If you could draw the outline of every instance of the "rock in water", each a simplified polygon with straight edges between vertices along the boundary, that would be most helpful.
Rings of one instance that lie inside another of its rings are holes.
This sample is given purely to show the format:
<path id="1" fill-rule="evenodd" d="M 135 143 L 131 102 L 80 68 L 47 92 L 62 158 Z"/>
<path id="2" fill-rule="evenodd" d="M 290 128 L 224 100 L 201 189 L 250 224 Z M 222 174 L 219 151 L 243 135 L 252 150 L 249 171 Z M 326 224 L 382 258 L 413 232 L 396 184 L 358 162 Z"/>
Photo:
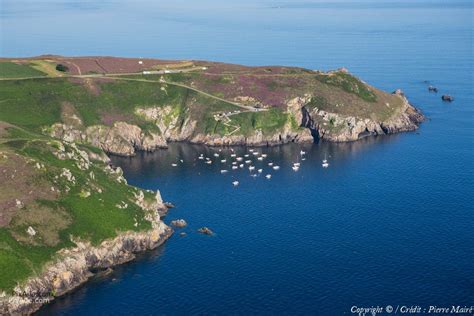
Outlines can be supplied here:
<path id="1" fill-rule="evenodd" d="M 438 91 L 439 90 L 435 87 L 431 85 L 428 87 L 428 91 L 431 92 L 437 93 Z"/>
<path id="2" fill-rule="evenodd" d="M 450 95 L 442 95 L 442 97 L 441 97 L 443 101 L 451 102 L 454 101 L 454 97 L 453 97 Z"/>
<path id="3" fill-rule="evenodd" d="M 187 226 L 187 222 L 183 219 L 177 219 L 179 220 L 175 220 L 171 221 L 171 225 L 172 225 L 178 228 L 182 228 L 186 226 Z"/>
<path id="4" fill-rule="evenodd" d="M 173 205 L 175 204 L 173 204 L 169 202 L 165 202 L 163 203 L 168 209 L 176 207 Z"/>
<path id="5" fill-rule="evenodd" d="M 213 235 L 213 231 L 211 230 L 207 227 L 203 227 L 197 230 L 199 231 L 197 232 L 208 235 Z"/>

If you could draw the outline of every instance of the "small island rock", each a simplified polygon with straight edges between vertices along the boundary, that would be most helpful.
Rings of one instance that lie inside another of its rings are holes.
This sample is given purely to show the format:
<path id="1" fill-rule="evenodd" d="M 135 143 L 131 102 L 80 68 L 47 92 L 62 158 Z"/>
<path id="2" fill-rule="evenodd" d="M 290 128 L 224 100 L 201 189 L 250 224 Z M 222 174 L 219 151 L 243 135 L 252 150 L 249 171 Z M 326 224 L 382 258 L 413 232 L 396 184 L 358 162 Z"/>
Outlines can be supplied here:
<path id="1" fill-rule="evenodd" d="M 203 227 L 197 230 L 199 231 L 197 232 L 208 235 L 213 235 L 213 231 L 211 230 L 207 227 Z"/>
<path id="2" fill-rule="evenodd" d="M 186 226 L 187 226 L 187 222 L 183 219 L 177 219 L 179 220 L 175 220 L 171 221 L 171 225 L 172 225 L 178 228 L 182 228 Z"/>
<path id="3" fill-rule="evenodd" d="M 451 102 L 455 100 L 454 99 L 451 95 L 444 95 L 441 97 L 443 101 Z"/>

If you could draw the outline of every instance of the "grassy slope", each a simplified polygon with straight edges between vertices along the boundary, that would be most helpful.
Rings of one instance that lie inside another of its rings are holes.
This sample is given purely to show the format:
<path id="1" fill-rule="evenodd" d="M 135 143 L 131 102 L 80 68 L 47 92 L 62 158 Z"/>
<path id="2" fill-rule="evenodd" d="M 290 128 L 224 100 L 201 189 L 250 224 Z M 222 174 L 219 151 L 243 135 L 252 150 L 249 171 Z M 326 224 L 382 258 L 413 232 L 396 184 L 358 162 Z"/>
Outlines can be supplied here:
<path id="1" fill-rule="evenodd" d="M 62 192 L 53 199 L 37 199 L 25 204 L 23 208 L 15 210 L 15 214 L 8 227 L 0 227 L 0 289 L 10 291 L 16 283 L 40 272 L 43 264 L 53 258 L 56 251 L 64 247 L 71 246 L 70 236 L 87 240 L 95 244 L 107 238 L 115 237 L 119 231 L 149 229 L 150 223 L 144 220 L 144 211 L 132 202 L 135 189 L 117 181 L 117 175 L 106 173 L 103 162 L 94 162 L 89 170 L 85 171 L 79 169 L 74 161 L 69 159 L 61 160 L 52 154 L 55 149 L 54 142 L 42 136 L 9 128 L 9 135 L 1 138 L 0 151 L 2 155 L 0 162 L 0 169 L 9 171 L 6 164 L 20 164 L 20 160 L 31 160 L 29 167 L 34 171 L 34 176 L 19 185 L 27 185 L 27 181 L 33 181 L 33 187 L 38 191 L 50 191 L 52 186 Z M 0 195 L 0 202 L 10 200 L 25 200 L 26 196 L 19 190 L 7 195 Z M 77 181 L 75 186 L 60 175 L 63 167 L 69 169 Z M 25 231 L 31 225 L 38 233 L 38 237 L 31 240 Z M 123 200 L 129 205 L 125 210 L 117 207 Z M 9 186 L 8 182 L 0 183 L 0 191 L 7 192 L 4 186 Z M 44 165 L 44 169 L 36 170 L 34 165 L 38 162 Z M 154 198 L 151 193 L 145 192 L 147 199 Z M 91 170 L 94 174 L 95 180 L 90 175 Z M 136 218 L 139 225 L 134 226 Z M 87 198 L 85 192 L 91 192 Z M 66 147 L 67 152 L 73 150 Z M 45 222 L 43 218 L 51 218 Z M 71 189 L 66 193 L 66 187 Z"/>
<path id="2" fill-rule="evenodd" d="M 31 77 L 46 76 L 45 73 L 33 68 L 33 65 L 27 64 L 19 64 L 11 62 L 0 62 L 0 78 L 24 78 Z"/>
<path id="3" fill-rule="evenodd" d="M 119 117 L 138 125 L 146 130 L 152 130 L 154 126 L 138 116 L 134 114 L 137 107 L 170 106 L 174 109 L 173 114 L 182 116 L 189 115 L 198 122 L 197 130 L 204 133 L 212 132 L 215 128 L 216 123 L 213 117 L 214 113 L 239 109 L 232 104 L 212 98 L 182 87 L 152 82 L 124 81 L 102 81 L 95 79 L 93 83 L 101 92 L 97 94 L 90 92 L 85 84 L 74 82 L 65 78 L 38 79 L 11 81 L 4 81 L 0 87 L 1 104 L 0 111 L 0 119 L 13 124 L 39 132 L 42 127 L 61 121 L 61 105 L 65 102 L 72 103 L 86 126 L 109 122 L 108 117 Z M 249 131 L 248 126 L 258 127 L 251 122 L 258 121 L 265 131 L 283 126 L 285 114 L 279 108 L 268 113 L 243 113 L 240 118 L 236 118 L 236 123 L 242 124 L 242 130 Z M 219 127 L 215 132 L 219 133 L 223 131 Z M 271 119 L 279 117 L 275 122 Z"/>
<path id="4" fill-rule="evenodd" d="M 307 94 L 313 96 L 313 101 L 307 106 L 335 113 L 363 118 L 370 118 L 378 120 L 386 120 L 396 112 L 402 104 L 400 98 L 371 87 L 352 75 L 342 71 L 338 71 L 327 73 L 312 72 L 296 69 L 293 73 L 288 70 L 282 74 L 254 73 L 250 72 L 218 73 L 209 74 L 197 72 L 170 74 L 162 76 L 166 81 L 189 85 L 217 96 L 230 100 L 240 96 L 251 96 L 256 101 L 248 101 L 249 106 L 259 102 L 262 106 L 276 107 L 286 111 L 286 104 L 290 99 Z M 158 80 L 162 75 L 137 75 L 129 77 L 136 78 Z"/>

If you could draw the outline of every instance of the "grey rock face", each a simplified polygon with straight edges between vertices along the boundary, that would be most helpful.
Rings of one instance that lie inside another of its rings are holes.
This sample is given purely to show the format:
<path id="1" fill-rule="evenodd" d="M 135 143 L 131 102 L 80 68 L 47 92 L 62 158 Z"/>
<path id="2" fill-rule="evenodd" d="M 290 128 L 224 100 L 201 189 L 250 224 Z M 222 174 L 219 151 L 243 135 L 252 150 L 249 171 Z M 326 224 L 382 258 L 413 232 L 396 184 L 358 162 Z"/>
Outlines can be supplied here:
<path id="1" fill-rule="evenodd" d="M 355 141 L 361 138 L 372 135 L 381 135 L 407 131 L 412 131 L 417 129 L 419 125 L 424 119 L 423 114 L 410 104 L 400 89 L 393 93 L 403 99 L 403 105 L 402 110 L 398 112 L 387 120 L 381 121 L 365 118 L 366 119 L 350 116 L 345 116 L 335 113 L 327 112 L 316 108 L 309 112 L 303 108 L 304 115 L 303 124 L 312 130 L 316 132 L 319 138 L 325 140 L 335 142 L 342 142 Z"/>
<path id="2" fill-rule="evenodd" d="M 152 230 L 144 232 L 129 232 L 121 234 L 113 239 L 104 241 L 98 246 L 93 246 L 89 243 L 77 241 L 75 248 L 62 250 L 58 255 L 57 261 L 46 267 L 40 276 L 29 279 L 25 284 L 16 286 L 13 295 L 6 295 L 0 298 L 0 315 L 27 315 L 34 312 L 47 302 L 72 290 L 86 281 L 94 274 L 90 271 L 103 270 L 135 259 L 135 254 L 141 252 L 155 248 L 163 243 L 172 233 L 172 230 L 157 218 Z"/>
<path id="3" fill-rule="evenodd" d="M 67 125 L 58 123 L 53 125 L 51 129 L 50 136 L 61 139 L 66 142 L 76 142 L 89 143 L 97 147 L 101 148 L 108 153 L 125 156 L 133 156 L 136 150 L 153 151 L 159 148 L 167 148 L 166 140 L 160 135 L 156 133 L 144 133 L 140 127 L 124 122 L 116 122 L 112 127 L 101 125 L 88 126 L 84 131 Z"/>

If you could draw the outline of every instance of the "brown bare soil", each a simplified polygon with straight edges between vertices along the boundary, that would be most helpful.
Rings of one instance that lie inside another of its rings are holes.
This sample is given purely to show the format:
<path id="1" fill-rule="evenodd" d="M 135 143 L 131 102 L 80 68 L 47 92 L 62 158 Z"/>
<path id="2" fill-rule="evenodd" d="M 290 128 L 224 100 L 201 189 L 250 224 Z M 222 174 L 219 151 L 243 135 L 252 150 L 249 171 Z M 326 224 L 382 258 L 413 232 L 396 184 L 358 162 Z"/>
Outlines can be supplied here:
<path id="1" fill-rule="evenodd" d="M 99 83 L 104 82 L 111 82 L 115 81 L 113 79 L 101 78 L 68 78 L 71 83 L 79 84 L 85 87 L 89 93 L 90 93 L 95 96 L 97 96 L 101 93 L 101 89 Z"/>
<path id="2" fill-rule="evenodd" d="M 154 59 L 123 58 L 115 57 L 77 57 L 73 58 L 63 57 L 56 57 L 55 59 L 58 63 L 62 63 L 68 65 L 71 74 L 79 75 L 92 74 L 128 73 L 136 73 L 152 69 L 169 64 L 176 64 L 180 62 Z"/>
<path id="3" fill-rule="evenodd" d="M 8 226 L 12 218 L 20 209 L 29 205 L 37 199 L 53 199 L 57 197 L 57 193 L 52 191 L 48 182 L 38 177 L 41 171 L 36 169 L 33 163 L 28 163 L 23 157 L 9 151 L 1 150 L 0 153 L 0 227 Z M 20 202 L 17 205 L 17 200 Z"/>
<path id="4" fill-rule="evenodd" d="M 79 129 L 82 125 L 82 121 L 80 118 L 78 113 L 75 108 L 73 104 L 65 101 L 66 102 L 62 102 L 61 107 L 61 120 L 67 125 L 73 126 Z"/>
<path id="5" fill-rule="evenodd" d="M 12 232 L 13 237 L 20 242 L 32 244 L 43 244 L 49 246 L 56 246 L 60 240 L 59 232 L 71 224 L 72 220 L 71 215 L 61 208 L 52 208 L 36 203 L 32 203 L 24 208 L 17 211 L 10 224 L 14 229 Z M 26 231 L 29 226 L 34 227 L 37 237 L 33 239 Z"/>
<path id="6" fill-rule="evenodd" d="M 13 126 L 8 123 L 1 121 L 0 122 L 0 137 L 3 137 L 7 135 L 8 133 L 7 128 L 11 127 Z"/>
<path id="7" fill-rule="evenodd" d="M 110 126 L 111 126 L 116 122 L 122 121 L 124 122 L 128 122 L 133 121 L 134 117 L 133 115 L 129 114 L 111 111 L 104 111 L 100 113 L 101 122 L 105 125 Z"/>

